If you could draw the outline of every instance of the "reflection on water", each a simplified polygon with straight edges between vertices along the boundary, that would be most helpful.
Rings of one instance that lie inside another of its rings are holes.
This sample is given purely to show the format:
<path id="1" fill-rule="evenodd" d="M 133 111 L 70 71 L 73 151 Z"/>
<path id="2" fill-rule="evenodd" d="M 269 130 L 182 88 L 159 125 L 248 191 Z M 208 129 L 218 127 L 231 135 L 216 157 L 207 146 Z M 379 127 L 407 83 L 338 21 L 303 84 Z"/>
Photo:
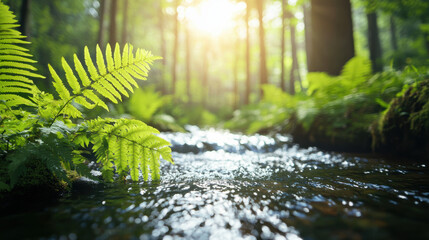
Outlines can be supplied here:
<path id="1" fill-rule="evenodd" d="M 165 133 L 161 135 L 173 143 L 175 165 L 162 163 L 162 182 L 115 184 L 100 187 L 90 194 L 76 194 L 65 197 L 56 205 L 43 210 L 0 217 L 0 239 L 23 238 L 62 239 L 274 239 L 429 239 L 429 172 L 426 164 L 400 164 L 358 157 L 352 157 L 320 151 L 315 148 L 301 148 L 293 143 L 287 136 L 248 136 L 213 130 L 201 130 L 195 127 L 189 127 L 190 133 Z"/>

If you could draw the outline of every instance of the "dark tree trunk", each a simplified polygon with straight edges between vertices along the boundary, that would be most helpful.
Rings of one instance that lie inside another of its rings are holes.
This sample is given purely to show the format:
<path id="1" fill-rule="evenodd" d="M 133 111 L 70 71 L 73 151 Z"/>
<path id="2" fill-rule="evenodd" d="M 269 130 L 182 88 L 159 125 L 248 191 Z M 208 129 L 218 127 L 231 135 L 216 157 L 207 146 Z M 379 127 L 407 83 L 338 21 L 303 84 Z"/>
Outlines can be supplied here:
<path id="1" fill-rule="evenodd" d="M 122 31 L 122 35 L 121 37 L 122 45 L 125 45 L 127 43 L 128 39 L 128 33 L 127 29 L 128 25 L 128 0 L 123 0 L 123 14 Z"/>
<path id="2" fill-rule="evenodd" d="M 295 74 L 297 61 L 296 50 L 296 44 L 295 40 L 296 36 L 295 35 L 295 26 L 292 24 L 290 24 L 291 42 L 292 61 L 291 71 L 290 72 L 289 91 L 290 94 L 293 95 L 295 94 Z"/>
<path id="3" fill-rule="evenodd" d="M 99 46 L 102 47 L 104 46 L 103 35 L 104 37 L 104 24 L 105 6 L 105 0 L 100 0 L 99 15 L 99 26 L 98 37 L 98 41 L 97 41 Z"/>
<path id="4" fill-rule="evenodd" d="M 179 0 L 175 0 L 175 4 L 174 23 L 174 36 L 173 49 L 172 68 L 172 92 L 173 96 L 176 92 L 176 83 L 177 79 L 176 70 L 177 61 L 178 47 L 179 35 L 178 37 L 179 31 L 179 24 L 177 7 L 179 6 Z"/>
<path id="5" fill-rule="evenodd" d="M 309 72 L 326 72 L 332 75 L 339 75 L 345 63 L 354 56 L 354 48 L 353 29 L 350 0 L 311 0 L 311 18 L 312 34 L 311 45 L 312 53 L 311 60 L 308 67 Z"/>
<path id="6" fill-rule="evenodd" d="M 110 10 L 110 14 L 109 35 L 109 42 L 111 46 L 114 46 L 117 42 L 117 25 L 116 21 L 117 9 L 117 0 L 111 0 Z"/>
<path id="7" fill-rule="evenodd" d="M 246 105 L 250 103 L 251 83 L 250 68 L 250 56 L 251 58 L 250 51 L 250 29 L 249 25 L 250 13 L 250 8 L 249 4 L 250 0 L 247 0 L 246 3 L 247 7 L 246 8 L 245 20 L 246 28 L 246 84 L 244 98 L 244 104 L 246 104 Z"/>
<path id="8" fill-rule="evenodd" d="M 372 12 L 367 14 L 368 30 L 368 43 L 370 55 L 370 59 L 372 64 L 372 68 L 373 72 L 378 72 L 382 71 L 382 56 L 380 40 L 379 35 L 379 31 L 377 21 L 377 16 L 376 12 Z"/>
<path id="9" fill-rule="evenodd" d="M 396 28 L 396 24 L 395 20 L 393 16 L 391 16 L 390 19 L 390 29 L 391 41 L 392 49 L 395 51 L 399 50 L 398 49 L 397 39 Z"/>
<path id="10" fill-rule="evenodd" d="M 424 36 L 425 41 L 424 39 L 425 43 L 425 46 L 427 51 L 428 57 L 429 55 L 429 35 L 428 33 L 424 33 L 423 38 Z"/>
<path id="11" fill-rule="evenodd" d="M 185 46 L 186 49 L 185 50 L 186 54 L 185 58 L 186 62 L 186 93 L 188 98 L 188 102 L 191 103 L 192 103 L 191 87 L 191 45 L 190 47 L 191 41 L 191 36 L 190 32 L 189 27 L 190 26 L 186 25 L 185 30 L 186 39 Z"/>
<path id="12" fill-rule="evenodd" d="M 282 0 L 282 19 L 281 38 L 281 71 L 280 82 L 280 86 L 283 91 L 286 91 L 285 74 L 285 49 L 285 42 L 286 22 L 286 10 L 287 0 Z"/>
<path id="13" fill-rule="evenodd" d="M 29 20 L 31 5 L 31 0 L 23 0 L 20 11 L 20 32 L 25 36 L 26 36 L 27 41 L 30 37 L 29 24 Z"/>
<path id="14" fill-rule="evenodd" d="M 264 0 L 257 0 L 258 19 L 259 21 L 259 34 L 260 54 L 260 97 L 262 100 L 263 94 L 262 86 L 268 83 L 267 68 L 266 63 L 266 59 L 265 38 L 265 31 L 263 21 L 263 7 Z"/>

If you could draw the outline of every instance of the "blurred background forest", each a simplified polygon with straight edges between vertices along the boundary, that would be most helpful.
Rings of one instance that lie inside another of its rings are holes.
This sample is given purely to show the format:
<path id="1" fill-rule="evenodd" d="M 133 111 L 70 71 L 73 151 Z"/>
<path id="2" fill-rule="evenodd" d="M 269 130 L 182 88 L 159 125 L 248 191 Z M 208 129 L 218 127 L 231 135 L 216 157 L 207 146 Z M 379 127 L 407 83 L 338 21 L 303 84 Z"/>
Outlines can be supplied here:
<path id="1" fill-rule="evenodd" d="M 338 135 L 338 130 L 345 129 L 359 138 L 358 134 L 362 129 L 369 134 L 368 127 L 385 113 L 391 100 L 428 76 L 429 56 L 429 1 L 423 0 L 196 0 L 3 0 L 17 16 L 23 33 L 33 43 L 29 47 L 36 60 L 39 71 L 47 77 L 47 63 L 60 70 L 60 57 L 71 59 L 74 52 L 83 57 L 84 45 L 94 50 L 96 43 L 105 48 L 106 43 L 130 43 L 136 47 L 144 48 L 163 58 L 155 64 L 145 85 L 121 105 L 115 106 L 111 114 L 118 116 L 132 116 L 154 124 L 164 129 L 179 130 L 185 124 L 218 125 L 251 133 L 268 128 L 291 128 L 292 119 L 298 122 L 302 131 L 309 131 L 312 127 L 330 123 L 322 130 L 327 136 Z M 51 78 L 35 82 L 40 88 L 49 91 Z M 87 114 L 91 116 L 102 114 L 100 109 Z"/>

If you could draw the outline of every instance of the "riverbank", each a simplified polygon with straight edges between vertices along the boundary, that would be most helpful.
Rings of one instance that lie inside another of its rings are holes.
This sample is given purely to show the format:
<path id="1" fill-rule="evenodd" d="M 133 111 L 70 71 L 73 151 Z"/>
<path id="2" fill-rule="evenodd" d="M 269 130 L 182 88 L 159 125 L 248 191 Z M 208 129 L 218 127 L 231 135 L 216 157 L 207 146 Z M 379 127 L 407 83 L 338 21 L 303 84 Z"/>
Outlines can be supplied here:
<path id="1" fill-rule="evenodd" d="M 429 160 L 429 80 L 425 80 L 407 88 L 403 93 L 392 99 L 387 109 L 379 114 L 377 118 L 371 122 L 366 121 L 362 116 L 356 115 L 348 120 L 349 124 L 337 128 L 322 112 L 315 119 L 309 127 L 305 128 L 295 115 L 292 117 L 288 125 L 289 127 L 288 131 L 293 135 L 294 141 L 304 146 L 317 146 L 323 149 L 344 152 L 372 152 L 390 154 L 394 154 L 416 158 L 416 160 Z"/>

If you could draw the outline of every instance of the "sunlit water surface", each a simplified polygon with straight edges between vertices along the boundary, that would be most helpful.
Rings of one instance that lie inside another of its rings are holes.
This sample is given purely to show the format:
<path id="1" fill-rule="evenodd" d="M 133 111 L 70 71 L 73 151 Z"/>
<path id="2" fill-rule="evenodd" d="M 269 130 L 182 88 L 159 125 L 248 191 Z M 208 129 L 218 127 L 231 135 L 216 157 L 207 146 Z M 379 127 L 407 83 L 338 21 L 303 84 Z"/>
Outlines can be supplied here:
<path id="1" fill-rule="evenodd" d="M 249 136 L 214 130 L 201 130 L 196 127 L 188 127 L 189 133 L 165 133 L 161 135 L 172 143 L 175 165 L 162 163 L 162 180 L 158 182 L 101 185 L 88 194 L 72 194 L 61 199 L 58 204 L 39 210 L 0 217 L 0 239 L 163 239 L 378 239 L 429 239 L 429 169 L 426 163 L 396 163 L 379 159 L 372 159 L 320 151 L 316 148 L 301 148 L 285 136 L 268 137 L 259 135 Z"/>

